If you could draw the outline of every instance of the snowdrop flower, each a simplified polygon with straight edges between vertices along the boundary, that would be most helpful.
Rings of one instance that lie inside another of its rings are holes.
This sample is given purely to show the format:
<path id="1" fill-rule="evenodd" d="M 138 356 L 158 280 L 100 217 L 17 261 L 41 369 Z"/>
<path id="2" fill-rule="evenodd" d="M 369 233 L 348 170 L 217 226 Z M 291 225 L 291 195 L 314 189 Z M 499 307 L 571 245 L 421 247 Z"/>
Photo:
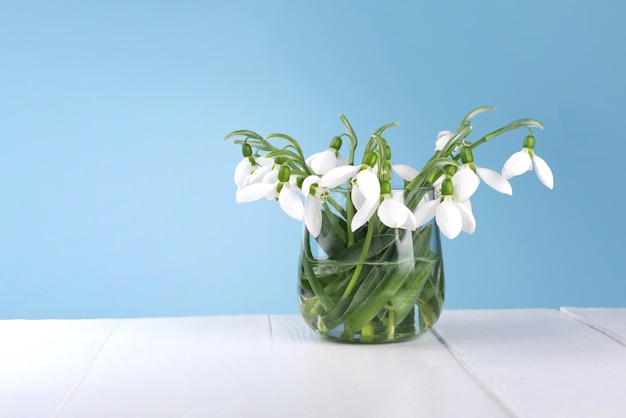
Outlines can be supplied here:
<path id="1" fill-rule="evenodd" d="M 347 164 L 347 163 L 338 153 L 342 143 L 341 139 L 338 137 L 334 137 L 328 149 L 324 151 L 316 153 L 308 157 L 305 162 L 308 167 L 310 167 L 313 172 L 319 175 L 325 174 L 332 169 Z"/>
<path id="2" fill-rule="evenodd" d="M 378 184 L 379 196 L 375 199 L 370 199 L 366 198 L 358 208 L 357 206 L 357 212 L 352 219 L 351 228 L 354 232 L 362 226 L 376 213 L 383 224 L 391 228 L 400 228 L 413 230 L 417 228 L 417 225 L 414 214 L 404 204 L 402 200 L 402 190 L 398 194 L 392 193 L 390 183 L 385 181 Z"/>
<path id="3" fill-rule="evenodd" d="M 282 210 L 291 217 L 297 220 L 302 220 L 304 212 L 304 206 L 298 194 L 298 189 L 295 184 L 296 180 L 295 176 L 291 176 L 290 169 L 287 165 L 278 164 L 265 175 L 260 182 L 252 183 L 237 191 L 236 198 L 237 203 L 245 203 L 258 200 L 264 197 L 270 200 L 277 200 Z"/>
<path id="4" fill-rule="evenodd" d="M 553 174 L 547 163 L 534 152 L 535 141 L 534 136 L 530 135 L 525 138 L 522 150 L 515 153 L 508 158 L 502 169 L 502 175 L 507 179 L 520 175 L 534 168 L 537 176 L 541 183 L 552 190 L 554 183 Z"/>
<path id="5" fill-rule="evenodd" d="M 460 202 L 467 201 L 478 187 L 481 179 L 491 187 L 502 193 L 512 195 L 512 188 L 509 182 L 500 174 L 492 170 L 485 168 L 476 166 L 473 161 L 473 155 L 470 148 L 463 146 L 460 154 L 463 164 L 459 170 L 452 176 L 452 182 L 456 199 Z"/>
<path id="6" fill-rule="evenodd" d="M 269 171 L 274 161 L 270 158 L 255 156 L 252 155 L 252 150 L 250 145 L 245 142 L 242 146 L 242 152 L 244 157 L 236 166 L 234 174 L 234 181 L 238 188 L 241 189 L 251 182 L 255 182 Z M 263 168 L 258 174 L 257 172 L 259 168 Z M 253 176 L 256 173 L 256 178 Z"/>
<path id="7" fill-rule="evenodd" d="M 329 171 L 321 177 L 315 175 L 311 175 L 304 179 L 302 183 L 302 191 L 305 197 L 304 214 L 305 225 L 313 237 L 318 237 L 321 231 L 322 221 L 322 214 L 320 205 L 326 202 L 330 194 L 329 189 L 332 189 L 349 180 L 358 172 L 359 167 L 346 165 L 338 167 Z"/>
<path id="8" fill-rule="evenodd" d="M 455 197 L 453 185 L 451 178 L 445 178 L 442 184 L 442 196 L 433 200 L 422 202 L 415 211 L 415 219 L 417 227 L 421 226 L 428 222 L 435 216 L 437 225 L 443 234 L 450 239 L 454 239 L 459 235 L 461 231 L 471 234 L 475 231 L 476 222 L 472 213 L 470 200 L 460 201 Z"/>

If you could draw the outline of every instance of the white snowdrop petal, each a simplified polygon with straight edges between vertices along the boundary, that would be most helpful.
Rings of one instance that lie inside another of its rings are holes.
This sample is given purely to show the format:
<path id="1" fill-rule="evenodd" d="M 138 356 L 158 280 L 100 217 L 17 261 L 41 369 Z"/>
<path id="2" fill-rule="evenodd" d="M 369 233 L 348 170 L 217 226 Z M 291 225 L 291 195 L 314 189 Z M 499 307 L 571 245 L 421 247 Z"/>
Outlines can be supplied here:
<path id="1" fill-rule="evenodd" d="M 532 169 L 532 162 L 527 150 L 523 149 L 522 151 L 519 151 L 510 156 L 505 163 L 502 169 L 502 174 L 506 180 L 511 178 L 522 174 Z"/>
<path id="2" fill-rule="evenodd" d="M 410 230 L 414 230 L 418 227 L 415 216 L 414 215 L 412 211 L 407 207 L 403 205 L 403 210 L 405 211 L 406 215 L 406 220 L 404 224 L 400 227 L 402 228 Z"/>
<path id="3" fill-rule="evenodd" d="M 375 213 L 379 203 L 378 200 L 374 201 L 366 200 L 360 210 L 357 211 L 352 220 L 351 227 L 352 231 L 355 231 L 368 222 L 371 217 Z"/>
<path id="4" fill-rule="evenodd" d="M 436 211 L 439 204 L 440 204 L 439 200 L 430 200 L 419 204 L 415 212 L 414 213 L 416 225 L 418 227 L 423 225 L 428 222 L 436 215 Z"/>
<path id="5" fill-rule="evenodd" d="M 322 215 L 320 206 L 316 198 L 310 195 L 306 198 L 305 205 L 305 209 L 304 216 L 305 224 L 309 232 L 316 238 L 319 236 L 321 230 L 322 222 Z"/>
<path id="6" fill-rule="evenodd" d="M 462 220 L 462 231 L 472 235 L 475 232 L 476 224 L 475 218 L 469 207 L 463 204 L 456 203 L 456 206 L 461 216 Z"/>
<path id="7" fill-rule="evenodd" d="M 391 166 L 395 173 L 404 180 L 409 182 L 419 175 L 419 171 L 410 166 L 402 164 L 395 164 Z"/>
<path id="8" fill-rule="evenodd" d="M 380 183 L 377 176 L 372 172 L 368 170 L 361 170 L 357 175 L 357 184 L 363 194 L 367 200 L 374 200 L 378 201 L 380 198 Z"/>
<path id="9" fill-rule="evenodd" d="M 462 217 L 457 206 L 447 198 L 437 207 L 436 214 L 436 222 L 440 230 L 447 238 L 452 239 L 456 238 L 460 233 L 462 229 L 463 223 Z"/>
<path id="10" fill-rule="evenodd" d="M 245 180 L 250 174 L 252 170 L 252 165 L 250 162 L 249 158 L 244 158 L 236 165 L 234 175 L 234 180 L 235 184 L 239 187 L 243 187 L 243 184 Z"/>
<path id="11" fill-rule="evenodd" d="M 535 154 L 534 153 L 532 160 L 534 164 L 534 168 L 537 176 L 541 182 L 543 184 L 550 189 L 553 189 L 554 183 L 553 174 L 550 168 L 546 162 L 542 158 Z"/>
<path id="12" fill-rule="evenodd" d="M 366 198 L 358 187 L 353 187 L 352 190 L 351 194 L 351 198 L 352 202 L 357 210 L 357 211 L 361 209 L 366 200 Z"/>
<path id="13" fill-rule="evenodd" d="M 404 210 L 405 206 L 401 203 L 396 200 L 390 198 L 386 198 L 380 205 L 377 212 L 380 219 L 382 223 L 389 227 L 394 228 L 398 228 L 404 225 L 406 221 L 407 215 Z"/>
<path id="14" fill-rule="evenodd" d="M 293 218 L 297 220 L 302 220 L 303 218 L 304 209 L 303 204 L 297 193 L 294 192 L 291 188 L 286 185 L 285 184 L 279 194 L 279 198 L 278 198 L 281 209 L 287 214 Z"/>
<path id="15" fill-rule="evenodd" d="M 477 173 L 484 182 L 497 191 L 504 194 L 512 195 L 512 188 L 510 183 L 499 173 L 493 170 L 481 167 L 476 167 Z"/>
<path id="16" fill-rule="evenodd" d="M 340 155 L 337 155 L 336 163 L 336 167 L 347 165 L 348 165 L 348 161 L 346 160 L 339 154 Z"/>
<path id="17" fill-rule="evenodd" d="M 310 164 L 311 169 L 316 173 L 322 175 L 326 173 L 332 169 L 336 167 L 336 155 L 334 150 L 328 149 L 328 150 L 318 153 L 315 157 L 311 159 Z"/>
<path id="18" fill-rule="evenodd" d="M 323 187 L 332 188 L 336 187 L 341 184 L 344 183 L 353 177 L 358 173 L 360 166 L 344 165 L 335 168 L 322 175 L 318 184 Z"/>
<path id="19" fill-rule="evenodd" d="M 236 203 L 244 203 L 258 200 L 266 196 L 274 190 L 276 186 L 274 184 L 264 183 L 256 183 L 248 185 L 244 188 L 237 190 L 236 199 Z"/>
<path id="20" fill-rule="evenodd" d="M 308 167 L 312 166 L 311 165 L 311 162 L 319 155 L 323 152 L 322 150 L 322 152 L 318 152 L 311 155 L 305 159 L 305 162 Z"/>
<path id="21" fill-rule="evenodd" d="M 244 187 L 251 184 L 256 183 L 262 182 L 263 178 L 270 172 L 272 171 L 272 166 L 261 166 L 253 170 L 245 180 L 242 187 Z"/>
<path id="22" fill-rule="evenodd" d="M 264 157 L 260 156 L 262 157 L 256 157 L 254 158 L 257 165 L 262 166 L 270 166 L 274 164 L 274 159 L 272 158 Z"/>
<path id="23" fill-rule="evenodd" d="M 471 197 L 478 187 L 480 182 L 479 178 L 469 166 L 464 166 L 455 173 L 452 177 L 452 182 L 454 190 L 454 194 L 455 200 L 460 202 L 468 200 Z"/>

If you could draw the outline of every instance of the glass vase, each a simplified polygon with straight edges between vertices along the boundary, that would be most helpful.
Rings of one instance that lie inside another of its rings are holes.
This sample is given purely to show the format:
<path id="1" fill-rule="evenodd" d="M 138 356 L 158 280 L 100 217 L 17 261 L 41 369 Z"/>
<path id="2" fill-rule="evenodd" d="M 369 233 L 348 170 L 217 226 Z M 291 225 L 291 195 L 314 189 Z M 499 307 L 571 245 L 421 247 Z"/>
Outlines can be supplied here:
<path id="1" fill-rule="evenodd" d="M 321 233 L 315 238 L 304 225 L 299 268 L 299 295 L 301 315 L 310 327 L 319 334 L 334 340 L 353 343 L 388 343 L 410 339 L 430 329 L 440 317 L 444 301 L 444 275 L 439 230 L 434 220 L 413 230 L 386 227 L 375 214 L 359 229 L 351 231 L 350 222 L 356 211 L 348 190 L 331 190 L 327 200 L 320 204 L 322 215 Z M 413 212 L 420 203 L 434 198 L 433 189 L 393 189 L 394 199 L 400 200 Z"/>

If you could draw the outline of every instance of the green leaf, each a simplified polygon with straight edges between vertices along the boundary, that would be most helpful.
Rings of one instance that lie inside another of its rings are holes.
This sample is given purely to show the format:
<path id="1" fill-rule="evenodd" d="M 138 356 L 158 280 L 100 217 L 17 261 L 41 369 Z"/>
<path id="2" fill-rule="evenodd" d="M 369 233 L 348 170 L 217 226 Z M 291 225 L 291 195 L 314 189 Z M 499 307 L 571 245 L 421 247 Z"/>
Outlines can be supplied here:
<path id="1" fill-rule="evenodd" d="M 338 114 L 345 128 L 347 133 L 350 140 L 350 157 L 349 164 L 354 164 L 354 153 L 358 143 L 356 135 L 351 125 L 347 119 L 343 114 Z"/>
<path id="2" fill-rule="evenodd" d="M 467 114 L 463 119 L 460 124 L 460 128 L 466 125 L 466 124 L 470 119 L 479 114 L 488 111 L 494 110 L 497 109 L 493 106 L 483 106 L 474 109 Z"/>
<path id="3" fill-rule="evenodd" d="M 224 140 L 226 140 L 232 137 L 237 136 L 243 136 L 248 138 L 252 138 L 260 140 L 264 138 L 263 137 L 257 133 L 253 131 L 249 130 L 238 130 L 231 132 L 225 136 Z"/>
<path id="4" fill-rule="evenodd" d="M 332 257 L 337 252 L 345 248 L 347 241 L 345 232 L 347 227 L 346 221 L 338 217 L 326 210 L 322 210 L 322 226 L 320 234 L 316 239 L 318 244 L 328 256 Z"/>
<path id="5" fill-rule="evenodd" d="M 353 244 L 353 245 L 346 248 L 333 254 L 331 258 L 333 260 L 339 261 L 343 264 L 348 264 L 354 267 L 354 264 L 359 262 L 364 247 L 367 239 L 361 239 Z M 383 234 L 379 235 L 376 235 L 372 237 L 370 246 L 367 252 L 367 261 L 372 260 L 375 256 L 389 247 L 396 240 L 396 236 L 392 234 Z"/>
<path id="6" fill-rule="evenodd" d="M 540 122 L 536 120 L 528 118 L 524 118 L 526 119 L 521 119 L 514 121 L 511 125 L 515 126 L 512 129 L 523 127 L 534 127 L 543 130 L 543 124 Z"/>
<path id="7" fill-rule="evenodd" d="M 408 276 L 406 272 L 401 271 L 400 268 L 388 266 L 381 281 L 374 291 L 348 315 L 345 322 L 354 330 L 360 330 L 378 314 L 380 310 L 384 308 L 387 302 L 402 286 L 405 282 Z"/>
<path id="8" fill-rule="evenodd" d="M 396 310 L 396 323 L 400 323 L 413 308 L 420 293 L 429 275 L 432 271 L 438 259 L 433 257 L 430 247 L 430 242 L 432 234 L 432 225 L 427 225 L 418 233 L 416 233 L 413 239 L 413 252 L 415 261 L 415 265 L 405 284 L 389 301 L 390 310 Z"/>
<path id="9" fill-rule="evenodd" d="M 399 123 L 395 122 L 391 122 L 393 123 L 389 123 L 382 126 L 372 135 L 375 136 L 381 136 L 384 131 L 391 127 L 394 127 L 399 126 Z"/>
<path id="10" fill-rule="evenodd" d="M 335 305 L 325 292 L 323 287 L 320 283 L 312 267 L 311 262 L 313 259 L 309 244 L 309 235 L 308 231 L 305 231 L 303 250 L 301 257 L 301 262 L 303 270 L 302 273 L 302 278 L 308 281 L 315 295 L 319 298 L 322 305 L 326 310 L 330 310 Z"/>

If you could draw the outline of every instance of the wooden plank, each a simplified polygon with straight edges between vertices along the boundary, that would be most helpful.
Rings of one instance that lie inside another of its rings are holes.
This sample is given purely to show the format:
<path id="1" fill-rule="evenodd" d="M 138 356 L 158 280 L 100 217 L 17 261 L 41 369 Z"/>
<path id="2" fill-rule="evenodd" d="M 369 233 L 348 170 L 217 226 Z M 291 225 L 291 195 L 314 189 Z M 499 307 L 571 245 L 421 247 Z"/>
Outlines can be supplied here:
<path id="1" fill-rule="evenodd" d="M 477 385 L 432 333 L 413 341 L 391 345 L 361 346 L 332 343 L 312 333 L 298 316 L 273 316 L 270 323 L 268 316 L 174 318 L 122 320 L 85 377 L 61 410 L 59 417 L 226 417 L 342 417 L 349 416 L 376 417 L 384 416 L 415 417 L 416 412 L 441 416 L 460 416 L 469 409 L 485 417 L 504 417 L 507 413 Z"/>
<path id="2" fill-rule="evenodd" d="M 578 320 L 610 337 L 626 346 L 626 308 L 588 308 L 562 307 L 561 312 Z"/>
<path id="3" fill-rule="evenodd" d="M 58 417 L 117 417 L 234 417 L 257 416 L 256 409 L 266 405 L 267 377 L 270 373 L 267 359 L 271 352 L 271 339 L 268 315 L 243 316 L 131 319 L 122 320 L 81 383 L 59 413 Z"/>
<path id="4" fill-rule="evenodd" d="M 470 416 L 485 417 L 508 417 L 507 412 L 478 385 L 437 338 L 433 333 L 427 333 L 411 341 L 380 345 L 351 345 L 326 340 L 312 332 L 299 316 L 272 316 L 274 387 L 275 417 L 373 417 L 415 417 L 419 416 L 452 417 Z"/>
<path id="5" fill-rule="evenodd" d="M 79 382 L 117 323 L 117 320 L 2 320 L 0 324 L 0 417 L 25 418 L 53 416 L 55 412 Z"/>
<path id="6" fill-rule="evenodd" d="M 554 310 L 537 309 L 531 310 L 446 311 L 436 327 L 437 332 L 455 355 L 484 387 L 502 401 L 517 417 L 626 417 L 626 398 L 623 393 L 626 382 L 626 349 L 621 345 L 590 328 Z"/>

